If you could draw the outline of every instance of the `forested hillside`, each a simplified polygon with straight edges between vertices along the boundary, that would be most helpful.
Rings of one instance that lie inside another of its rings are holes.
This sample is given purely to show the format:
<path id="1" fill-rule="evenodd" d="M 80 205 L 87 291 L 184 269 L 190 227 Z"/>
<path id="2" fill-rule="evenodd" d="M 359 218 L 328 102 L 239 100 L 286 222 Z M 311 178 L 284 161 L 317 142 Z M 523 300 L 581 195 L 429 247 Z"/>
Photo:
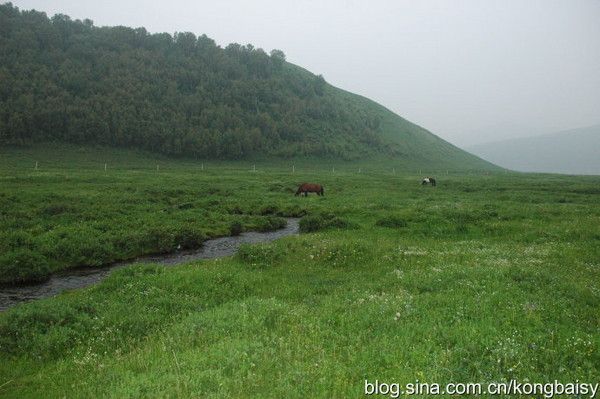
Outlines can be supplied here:
<path id="1" fill-rule="evenodd" d="M 230 44 L 223 49 L 205 35 L 197 37 L 193 33 L 150 34 L 144 28 L 112 27 L 97 27 L 89 20 L 73 20 L 62 14 L 49 18 L 44 12 L 22 11 L 8 3 L 0 6 L 0 145 L 25 145 L 50 141 L 138 148 L 170 155 L 230 159 L 264 156 L 307 156 L 355 159 L 376 156 L 402 157 L 430 161 L 437 157 L 446 164 L 467 168 L 490 166 L 372 102 L 330 86 L 323 78 L 286 62 L 283 51 L 275 50 L 268 53 L 251 45 Z"/>

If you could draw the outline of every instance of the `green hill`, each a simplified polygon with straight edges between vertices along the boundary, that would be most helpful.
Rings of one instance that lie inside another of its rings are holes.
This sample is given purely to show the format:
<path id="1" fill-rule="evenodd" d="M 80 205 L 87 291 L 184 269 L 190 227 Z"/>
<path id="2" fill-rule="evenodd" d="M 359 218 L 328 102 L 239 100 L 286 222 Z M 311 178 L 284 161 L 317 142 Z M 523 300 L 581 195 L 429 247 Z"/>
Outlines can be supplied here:
<path id="1" fill-rule="evenodd" d="M 56 15 L 50 18 L 41 12 L 20 10 L 9 3 L 0 6 L 0 146 L 22 146 L 36 143 L 61 142 L 141 149 L 162 154 L 195 158 L 236 159 L 282 157 L 312 157 L 344 160 L 393 159 L 407 165 L 459 169 L 490 169 L 494 166 L 453 146 L 422 128 L 405 120 L 372 101 L 330 86 L 323 78 L 285 61 L 285 54 L 278 50 L 267 53 L 250 45 L 231 44 L 223 49 L 205 35 L 197 37 L 193 33 L 150 34 L 144 28 L 112 27 L 95 27 L 90 20 L 72 20 L 66 15 Z"/>

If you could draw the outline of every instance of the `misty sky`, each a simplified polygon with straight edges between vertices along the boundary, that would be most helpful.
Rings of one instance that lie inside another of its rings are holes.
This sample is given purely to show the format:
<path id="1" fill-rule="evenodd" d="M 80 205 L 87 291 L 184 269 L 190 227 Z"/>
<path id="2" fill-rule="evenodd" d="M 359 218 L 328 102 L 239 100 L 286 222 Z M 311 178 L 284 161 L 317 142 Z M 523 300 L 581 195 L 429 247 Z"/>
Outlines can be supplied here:
<path id="1" fill-rule="evenodd" d="M 79 0 L 12 0 L 21 10 L 34 8 L 49 14 L 63 13 L 77 19 L 90 18 L 97 25 L 143 26 L 151 32 L 190 31 L 198 35 L 205 33 L 223 47 L 231 42 L 250 43 L 267 51 L 277 47 L 285 52 L 288 60 L 325 77 L 331 84 L 368 97 L 455 144 L 466 145 L 512 137 L 539 134 L 600 123 L 600 0 L 482 1 L 375 1 L 341 0 L 314 1 L 258 0 L 168 1 L 116 0 L 95 1 Z"/>

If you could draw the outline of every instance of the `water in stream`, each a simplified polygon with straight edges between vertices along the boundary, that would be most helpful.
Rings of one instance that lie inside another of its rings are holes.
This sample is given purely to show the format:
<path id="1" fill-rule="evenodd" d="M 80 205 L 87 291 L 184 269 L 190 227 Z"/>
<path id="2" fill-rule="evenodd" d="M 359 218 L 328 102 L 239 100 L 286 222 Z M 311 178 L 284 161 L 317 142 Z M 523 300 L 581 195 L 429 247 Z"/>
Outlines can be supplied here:
<path id="1" fill-rule="evenodd" d="M 270 232 L 246 232 L 238 236 L 217 238 L 205 241 L 202 247 L 196 250 L 182 251 L 170 254 L 143 257 L 129 261 L 116 263 L 105 267 L 69 270 L 52 276 L 48 281 L 40 284 L 0 288 L 0 310 L 4 310 L 20 303 L 53 296 L 63 291 L 90 286 L 101 281 L 109 275 L 113 269 L 129 266 L 135 263 L 157 263 L 169 266 L 181 264 L 200 259 L 209 259 L 232 255 L 236 252 L 240 245 L 244 243 L 255 243 L 268 242 L 286 236 L 297 234 L 299 230 L 299 219 L 289 218 L 285 228 Z"/>

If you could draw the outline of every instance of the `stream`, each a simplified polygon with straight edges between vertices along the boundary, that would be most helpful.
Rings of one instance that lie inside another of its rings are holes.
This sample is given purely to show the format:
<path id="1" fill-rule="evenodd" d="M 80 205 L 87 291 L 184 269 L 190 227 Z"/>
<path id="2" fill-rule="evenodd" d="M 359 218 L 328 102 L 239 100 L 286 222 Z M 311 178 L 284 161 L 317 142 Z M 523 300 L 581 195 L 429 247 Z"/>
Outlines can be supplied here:
<path id="1" fill-rule="evenodd" d="M 73 269 L 54 274 L 48 281 L 39 284 L 8 287 L 0 287 L 0 312 L 21 303 L 54 296 L 63 291 L 86 287 L 98 283 L 107 277 L 113 270 L 139 263 L 156 263 L 171 266 L 187 263 L 195 260 L 210 259 L 233 255 L 237 251 L 241 244 L 247 243 L 252 244 L 272 241 L 282 237 L 298 234 L 299 230 L 299 219 L 293 218 L 288 218 L 286 227 L 275 231 L 267 232 L 245 232 L 238 236 L 217 238 L 205 241 L 199 249 L 180 251 L 174 253 L 140 257 L 129 261 L 120 262 L 102 267 Z"/>

